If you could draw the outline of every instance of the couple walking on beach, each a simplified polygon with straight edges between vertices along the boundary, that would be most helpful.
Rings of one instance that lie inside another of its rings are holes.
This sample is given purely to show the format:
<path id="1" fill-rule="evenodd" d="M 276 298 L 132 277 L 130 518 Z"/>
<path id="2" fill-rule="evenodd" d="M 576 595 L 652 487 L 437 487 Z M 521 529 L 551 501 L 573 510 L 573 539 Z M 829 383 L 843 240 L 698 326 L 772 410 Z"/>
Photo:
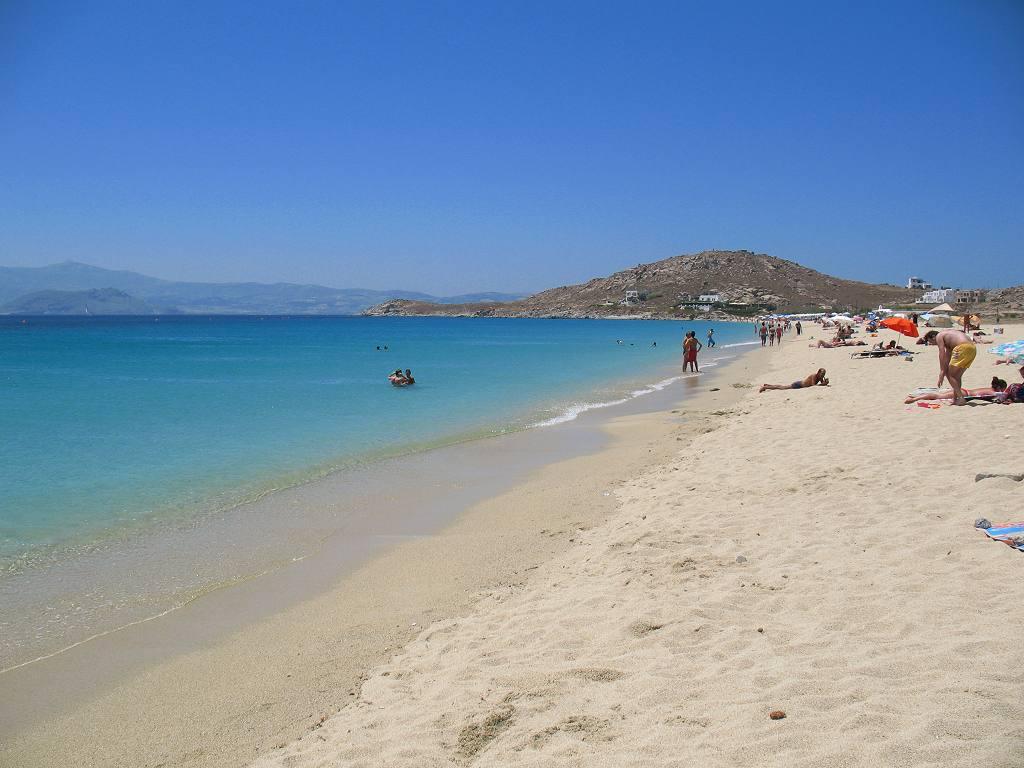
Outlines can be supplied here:
<path id="1" fill-rule="evenodd" d="M 697 363 L 697 352 L 704 347 L 697 339 L 695 331 L 688 331 L 685 335 L 683 343 L 683 373 L 690 369 L 694 372 L 700 372 Z"/>

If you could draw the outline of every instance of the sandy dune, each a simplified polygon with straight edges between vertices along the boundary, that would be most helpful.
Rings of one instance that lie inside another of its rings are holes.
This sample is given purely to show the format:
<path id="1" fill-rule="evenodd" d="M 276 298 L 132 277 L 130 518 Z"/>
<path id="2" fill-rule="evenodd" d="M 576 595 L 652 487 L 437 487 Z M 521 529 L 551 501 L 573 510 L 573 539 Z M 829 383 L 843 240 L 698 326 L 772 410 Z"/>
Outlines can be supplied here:
<path id="1" fill-rule="evenodd" d="M 934 348 L 915 359 L 850 360 L 849 350 L 807 349 L 814 327 L 799 340 L 790 334 L 782 348 L 753 352 L 772 356 L 766 381 L 785 384 L 824 365 L 833 387 L 749 394 L 668 464 L 656 464 L 618 491 L 620 507 L 606 522 L 576 536 L 571 549 L 540 566 L 521 584 L 495 590 L 464 617 L 432 624 L 398 656 L 372 672 L 353 703 L 311 730 L 301 740 L 272 751 L 257 766 L 802 766 L 1007 766 L 1024 764 L 1024 672 L 1019 645 L 1024 634 L 1024 555 L 992 541 L 971 526 L 977 516 L 999 521 L 1024 517 L 1024 484 L 1000 478 L 974 482 L 977 472 L 1024 472 L 1024 405 L 921 408 L 902 404 L 909 389 L 935 385 L 937 366 Z M 983 352 L 965 378 L 967 386 L 985 385 L 994 372 L 1015 381 L 1019 374 Z M 1024 337 L 1021 327 L 1008 329 L 1007 339 Z M 769 720 L 771 710 L 785 710 L 785 719 Z"/>

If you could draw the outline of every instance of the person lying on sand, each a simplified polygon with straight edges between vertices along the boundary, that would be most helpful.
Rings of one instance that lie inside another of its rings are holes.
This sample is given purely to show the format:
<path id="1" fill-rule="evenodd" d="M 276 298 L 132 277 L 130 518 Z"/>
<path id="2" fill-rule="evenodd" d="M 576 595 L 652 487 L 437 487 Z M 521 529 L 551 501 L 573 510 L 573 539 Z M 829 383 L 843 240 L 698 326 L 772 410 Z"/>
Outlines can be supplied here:
<path id="1" fill-rule="evenodd" d="M 784 385 L 762 384 L 758 391 L 761 393 L 767 390 L 783 390 L 808 388 L 816 385 L 825 386 L 829 386 L 829 379 L 825 377 L 826 369 L 820 368 L 817 372 L 810 375 L 801 380 L 788 385 Z"/>
<path id="2" fill-rule="evenodd" d="M 997 396 L 1004 392 L 1007 388 L 1007 382 L 997 377 L 993 377 L 990 387 L 977 388 L 972 390 L 965 388 L 961 388 L 964 396 L 969 397 L 984 398 Z M 918 395 L 908 395 L 904 402 L 908 404 L 925 400 L 938 400 L 953 399 L 955 395 L 952 389 Z"/>
<path id="3" fill-rule="evenodd" d="M 849 346 L 865 346 L 868 344 L 863 341 L 831 341 L 817 340 L 816 342 L 807 345 L 812 348 L 833 348 Z"/>
<path id="4" fill-rule="evenodd" d="M 1006 390 L 998 395 L 996 402 L 1003 404 L 1024 403 L 1024 383 L 1014 383 L 1007 386 Z"/>

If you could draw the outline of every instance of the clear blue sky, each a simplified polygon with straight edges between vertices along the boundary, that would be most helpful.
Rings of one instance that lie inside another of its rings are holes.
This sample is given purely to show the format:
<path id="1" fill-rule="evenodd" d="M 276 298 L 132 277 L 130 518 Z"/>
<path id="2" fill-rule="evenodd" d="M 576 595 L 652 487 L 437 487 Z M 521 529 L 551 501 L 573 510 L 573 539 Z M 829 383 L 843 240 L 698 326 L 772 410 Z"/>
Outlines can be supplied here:
<path id="1" fill-rule="evenodd" d="M 0 265 L 37 265 L 72 259 L 175 279 L 289 281 L 450 293 L 474 290 L 534 290 L 586 279 L 641 262 L 709 248 L 744 248 L 778 255 L 843 277 L 896 282 L 911 274 L 958 286 L 1024 283 L 1024 2 L 1017 0 L 846 2 L 393 2 L 58 2 L 0 1 Z"/>

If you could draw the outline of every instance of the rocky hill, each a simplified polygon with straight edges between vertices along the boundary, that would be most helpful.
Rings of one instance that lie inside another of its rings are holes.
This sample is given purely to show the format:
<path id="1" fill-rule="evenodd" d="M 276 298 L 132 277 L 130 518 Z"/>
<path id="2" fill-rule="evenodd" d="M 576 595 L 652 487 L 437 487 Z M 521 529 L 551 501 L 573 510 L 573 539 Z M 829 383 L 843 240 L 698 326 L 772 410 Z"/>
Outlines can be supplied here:
<path id="1" fill-rule="evenodd" d="M 1019 285 L 990 291 L 984 304 L 979 305 L 975 308 L 981 310 L 987 314 L 991 314 L 996 311 L 1013 315 L 1018 315 L 1024 313 L 1024 285 Z"/>
<path id="2" fill-rule="evenodd" d="M 906 304 L 916 299 L 918 294 L 896 286 L 870 284 L 836 278 L 776 257 L 744 251 L 706 251 L 641 265 L 581 284 L 550 289 L 517 301 L 500 303 L 443 305 L 418 301 L 388 301 L 365 310 L 364 315 L 440 315 L 518 317 L 605 317 L 612 316 L 661 317 L 689 316 L 742 317 L 768 310 L 813 312 L 866 309 L 889 303 Z M 719 294 L 719 302 L 700 302 L 700 295 Z M 637 291 L 639 299 L 626 304 L 627 291 Z"/>

